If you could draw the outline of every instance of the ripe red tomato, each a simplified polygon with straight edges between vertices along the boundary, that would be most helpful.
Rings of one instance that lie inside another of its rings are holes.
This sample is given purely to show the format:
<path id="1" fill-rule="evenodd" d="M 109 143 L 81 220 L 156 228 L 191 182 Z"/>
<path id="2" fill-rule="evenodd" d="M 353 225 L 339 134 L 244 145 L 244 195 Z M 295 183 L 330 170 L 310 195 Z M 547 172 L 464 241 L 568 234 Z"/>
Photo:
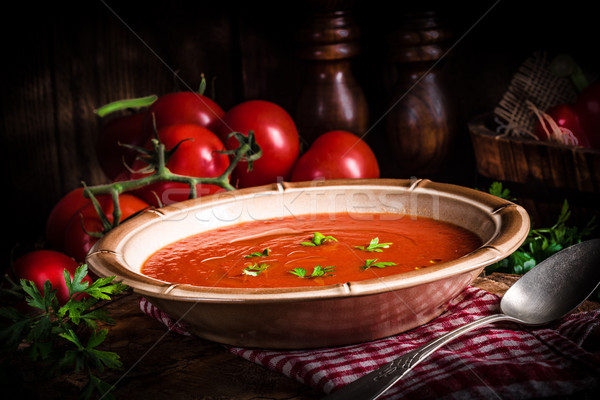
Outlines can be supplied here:
<path id="1" fill-rule="evenodd" d="M 13 263 L 13 269 L 17 278 L 33 281 L 40 292 L 43 293 L 45 281 L 49 280 L 52 285 L 52 288 L 57 290 L 56 297 L 61 305 L 65 304 L 69 298 L 69 292 L 65 282 L 64 273 L 65 268 L 70 274 L 72 280 L 76 269 L 80 265 L 77 261 L 65 254 L 54 250 L 36 250 L 25 254 L 16 259 Z M 92 279 L 87 275 L 83 280 L 92 283 Z"/>
<path id="2" fill-rule="evenodd" d="M 57 250 L 63 250 L 65 230 L 71 216 L 82 207 L 91 201 L 83 195 L 84 188 L 80 187 L 71 191 L 61 198 L 53 207 L 48 216 L 46 223 L 46 239 L 50 247 Z"/>
<path id="3" fill-rule="evenodd" d="M 146 138 L 152 137 L 154 132 L 153 116 L 156 122 L 156 129 L 159 130 L 163 127 L 170 125 L 181 124 L 196 124 L 204 127 L 214 132 L 218 129 L 225 112 L 217 103 L 208 97 L 191 91 L 181 91 L 167 94 L 160 97 L 148 108 L 145 114 L 143 130 Z"/>
<path id="4" fill-rule="evenodd" d="M 579 117 L 577 112 L 573 106 L 565 103 L 554 106 L 545 111 L 556 123 L 560 127 L 568 129 L 578 141 L 578 145 L 584 147 L 590 147 L 588 137 L 581 126 Z M 534 132 L 540 140 L 549 140 L 551 138 L 542 125 L 541 121 L 538 120 L 534 128 Z M 553 132 L 547 121 L 544 121 L 544 125 L 549 132 Z"/>
<path id="5" fill-rule="evenodd" d="M 239 132 L 248 136 L 249 131 L 253 131 L 257 142 L 262 150 L 262 157 L 254 162 L 252 171 L 248 172 L 248 166 L 246 162 L 239 162 L 232 176 L 232 183 L 241 188 L 277 182 L 278 179 L 288 180 L 295 161 L 298 157 L 300 148 L 298 131 L 294 121 L 287 111 L 277 104 L 262 100 L 251 100 L 239 104 L 230 109 L 223 118 L 223 123 L 217 133 L 221 139 L 225 141 L 228 149 L 236 149 L 239 144 L 235 138 L 226 139 L 230 132 Z"/>
<path id="6" fill-rule="evenodd" d="M 99 238 L 89 234 L 92 233 L 103 233 L 104 229 L 101 219 L 94 206 L 91 202 L 85 205 L 72 215 L 66 227 L 63 247 L 65 252 L 79 262 L 84 262 L 88 252 Z M 121 222 L 139 212 L 151 206 L 149 204 L 136 196 L 126 193 L 119 195 L 119 203 L 121 211 Z M 113 214 L 114 207 L 111 195 L 96 196 L 101 208 L 109 221 L 113 222 Z"/>
<path id="7" fill-rule="evenodd" d="M 327 132 L 317 138 L 308 150 L 299 158 L 294 167 L 291 177 L 291 181 L 308 181 L 318 179 L 347 179 L 370 178 L 379 178 L 380 174 L 379 164 L 374 153 L 367 143 L 357 136 L 349 132 L 339 130 Z"/>
<path id="8" fill-rule="evenodd" d="M 139 112 L 134 114 L 117 117 L 105 123 L 102 127 L 97 140 L 96 151 L 98 161 L 102 169 L 108 178 L 114 181 L 120 175 L 127 171 L 125 165 L 131 166 L 137 154 L 136 150 L 120 145 L 125 144 L 136 146 L 141 146 L 145 143 L 146 139 L 142 132 L 143 120 L 146 114 Z"/>
<path id="9" fill-rule="evenodd" d="M 160 142 L 164 144 L 167 150 L 173 149 L 178 143 L 182 142 L 166 163 L 167 169 L 176 174 L 197 177 L 217 177 L 224 173 L 230 164 L 228 156 L 218 152 L 225 149 L 224 143 L 212 132 L 201 126 L 193 124 L 179 124 L 162 127 L 158 132 Z M 155 206 L 167 205 L 188 199 L 190 191 L 188 184 L 172 182 L 160 182 L 143 188 L 135 193 L 149 203 Z M 197 184 L 197 196 L 215 193 L 224 189 L 216 185 L 203 185 Z M 134 171 L 139 171 L 147 165 L 138 159 L 133 166 Z M 134 179 L 141 178 L 145 174 L 137 172 L 130 175 Z"/>
<path id="10" fill-rule="evenodd" d="M 574 107 L 579 117 L 581 125 L 587 136 L 591 147 L 598 149 L 600 149 L 600 81 L 589 85 L 578 94 Z"/>

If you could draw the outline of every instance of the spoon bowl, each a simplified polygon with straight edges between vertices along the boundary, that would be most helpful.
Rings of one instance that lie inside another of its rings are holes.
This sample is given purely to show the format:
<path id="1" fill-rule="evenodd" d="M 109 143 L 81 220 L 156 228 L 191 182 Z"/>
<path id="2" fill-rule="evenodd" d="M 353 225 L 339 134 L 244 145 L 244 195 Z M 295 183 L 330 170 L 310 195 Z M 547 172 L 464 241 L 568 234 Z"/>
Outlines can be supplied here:
<path id="1" fill-rule="evenodd" d="M 331 400 L 355 398 L 366 400 L 377 399 L 420 362 L 436 350 L 465 333 L 487 324 L 500 321 L 510 321 L 525 325 L 543 325 L 559 319 L 573 311 L 595 291 L 600 284 L 600 239 L 592 239 L 561 250 L 534 267 L 519 279 L 503 296 L 500 303 L 501 313 L 490 315 L 464 325 L 418 348 L 411 351 L 371 372 L 327 396 L 323 399 Z"/>
<path id="2" fill-rule="evenodd" d="M 600 281 L 600 239 L 593 239 L 569 247 L 551 256 L 533 268 L 519 279 L 505 294 L 500 303 L 501 311 L 505 314 L 519 320 L 524 324 L 533 325 L 546 324 L 562 317 L 577 308 L 596 288 Z"/>

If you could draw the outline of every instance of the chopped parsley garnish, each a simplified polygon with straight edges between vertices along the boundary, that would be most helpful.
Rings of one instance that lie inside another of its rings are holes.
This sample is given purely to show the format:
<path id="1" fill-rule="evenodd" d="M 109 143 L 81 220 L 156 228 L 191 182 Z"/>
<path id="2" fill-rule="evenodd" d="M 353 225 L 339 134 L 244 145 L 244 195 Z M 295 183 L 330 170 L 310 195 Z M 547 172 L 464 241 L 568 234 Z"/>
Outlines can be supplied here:
<path id="1" fill-rule="evenodd" d="M 380 268 L 384 268 L 388 266 L 392 266 L 397 265 L 396 263 L 392 262 L 378 262 L 378 259 L 368 259 L 364 261 L 366 262 L 365 263 L 361 268 L 361 270 L 366 270 L 372 267 Z"/>
<path id="2" fill-rule="evenodd" d="M 269 264 L 261 263 L 256 263 L 247 267 L 243 270 L 243 274 L 253 276 L 257 276 L 271 266 Z"/>
<path id="3" fill-rule="evenodd" d="M 368 246 L 356 246 L 355 248 L 366 251 L 373 252 L 382 252 L 384 247 L 385 248 L 389 248 L 392 243 L 379 243 L 379 239 L 380 238 L 377 237 L 373 238 Z"/>
<path id="4" fill-rule="evenodd" d="M 301 278 L 312 278 L 321 277 L 334 276 L 330 273 L 335 270 L 335 266 L 323 267 L 317 265 L 313 270 L 311 274 L 307 275 L 308 271 L 304 268 L 296 268 L 290 271 L 289 272 Z"/>
<path id="5" fill-rule="evenodd" d="M 270 253 L 270 249 L 268 247 L 261 252 L 255 252 L 248 255 L 244 256 L 245 258 L 260 257 L 268 257 Z"/>
<path id="6" fill-rule="evenodd" d="M 326 236 L 319 232 L 315 232 L 311 242 L 302 242 L 301 245 L 306 246 L 319 246 L 323 244 L 327 241 L 336 241 L 337 243 L 337 239 L 332 236 Z"/>

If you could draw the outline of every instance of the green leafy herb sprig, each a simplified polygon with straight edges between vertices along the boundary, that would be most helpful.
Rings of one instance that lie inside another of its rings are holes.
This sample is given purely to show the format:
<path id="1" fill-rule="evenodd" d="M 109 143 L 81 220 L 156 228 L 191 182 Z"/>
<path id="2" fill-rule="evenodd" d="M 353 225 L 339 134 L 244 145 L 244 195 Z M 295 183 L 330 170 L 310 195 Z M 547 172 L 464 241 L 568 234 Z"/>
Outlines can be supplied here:
<path id="1" fill-rule="evenodd" d="M 322 245 L 326 242 L 329 241 L 333 241 L 337 242 L 336 238 L 332 236 L 326 236 L 319 232 L 314 232 L 312 240 L 309 242 L 302 242 L 301 245 L 306 246 L 318 246 Z"/>
<path id="2" fill-rule="evenodd" d="M 254 252 L 244 256 L 245 258 L 262 257 L 268 257 L 270 254 L 270 250 L 268 247 L 261 252 Z"/>
<path id="3" fill-rule="evenodd" d="M 243 274 L 251 276 L 257 276 L 261 273 L 268 269 L 271 265 L 264 263 L 254 263 L 254 264 L 247 267 L 243 270 Z"/>
<path id="4" fill-rule="evenodd" d="M 381 262 L 377 260 L 379 259 L 368 259 L 364 261 L 366 262 L 365 263 L 361 268 L 361 270 L 365 270 L 373 267 L 380 268 L 385 268 L 389 266 L 393 266 L 398 264 L 391 262 Z"/>
<path id="5" fill-rule="evenodd" d="M 501 198 L 507 200 L 512 201 L 516 200 L 511 194 L 509 189 L 504 187 L 502 183 L 500 182 L 494 182 L 490 184 L 488 191 L 488 192 L 493 195 Z"/>
<path id="6" fill-rule="evenodd" d="M 391 243 L 379 243 L 379 238 L 375 236 L 370 242 L 368 246 L 356 246 L 355 248 L 365 251 L 374 252 L 382 252 L 384 248 L 388 248 L 393 244 Z"/>
<path id="7" fill-rule="evenodd" d="M 330 273 L 335 271 L 335 266 L 323 267 L 318 265 L 313 268 L 312 273 L 308 274 L 308 271 L 304 268 L 299 267 L 294 269 L 288 272 L 302 278 L 312 278 L 321 277 L 334 276 Z"/>
<path id="8" fill-rule="evenodd" d="M 592 218 L 582 227 L 572 226 L 568 226 L 567 223 L 571 215 L 568 201 L 564 200 L 559 214 L 556 223 L 548 228 L 531 228 L 529 233 L 523 244 L 514 252 L 508 257 L 498 262 L 486 267 L 486 272 L 501 272 L 521 275 L 525 273 L 542 261 L 559 251 L 593 236 L 597 228 L 596 218 Z M 488 192 L 499 197 L 511 200 L 510 192 L 507 188 L 503 188 L 501 182 L 494 182 Z"/>
<path id="9" fill-rule="evenodd" d="M 86 372 L 89 379 L 81 394 L 83 398 L 89 398 L 95 394 L 102 394 L 104 398 L 112 398 L 110 391 L 112 387 L 97 376 L 107 368 L 120 369 L 122 364 L 117 353 L 100 350 L 99 345 L 103 343 L 108 333 L 107 329 L 99 329 L 99 323 L 115 323 L 105 309 L 94 307 L 100 300 L 110 300 L 112 295 L 120 294 L 128 288 L 125 284 L 112 282 L 114 277 L 100 278 L 90 283 L 83 280 L 87 274 L 87 264 L 77 268 L 73 277 L 65 270 L 64 275 L 70 298 L 65 304 L 60 305 L 50 281 L 46 281 L 41 293 L 32 281 L 22 279 L 20 282 L 27 304 L 36 312 L 24 313 L 13 307 L 0 307 L 0 338 L 3 343 L 2 351 L 8 355 L 24 354 L 34 361 L 43 363 L 51 374 L 59 375 L 69 369 L 77 373 Z"/>

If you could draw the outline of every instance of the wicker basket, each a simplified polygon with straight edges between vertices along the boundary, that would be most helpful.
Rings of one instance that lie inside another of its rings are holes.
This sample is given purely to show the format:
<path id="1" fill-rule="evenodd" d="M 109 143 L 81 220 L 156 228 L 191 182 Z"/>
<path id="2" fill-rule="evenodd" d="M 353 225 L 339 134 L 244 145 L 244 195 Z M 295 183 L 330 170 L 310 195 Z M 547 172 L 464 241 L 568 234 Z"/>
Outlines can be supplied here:
<path id="1" fill-rule="evenodd" d="M 484 178 L 503 182 L 530 213 L 535 224 L 539 226 L 553 224 L 564 200 L 568 200 L 571 206 L 573 223 L 585 223 L 591 216 L 600 214 L 600 150 L 578 148 L 552 143 L 538 141 L 531 139 L 499 135 L 494 128 L 493 114 L 489 113 L 474 118 L 469 124 L 469 130 L 475 156 L 477 171 Z"/>

